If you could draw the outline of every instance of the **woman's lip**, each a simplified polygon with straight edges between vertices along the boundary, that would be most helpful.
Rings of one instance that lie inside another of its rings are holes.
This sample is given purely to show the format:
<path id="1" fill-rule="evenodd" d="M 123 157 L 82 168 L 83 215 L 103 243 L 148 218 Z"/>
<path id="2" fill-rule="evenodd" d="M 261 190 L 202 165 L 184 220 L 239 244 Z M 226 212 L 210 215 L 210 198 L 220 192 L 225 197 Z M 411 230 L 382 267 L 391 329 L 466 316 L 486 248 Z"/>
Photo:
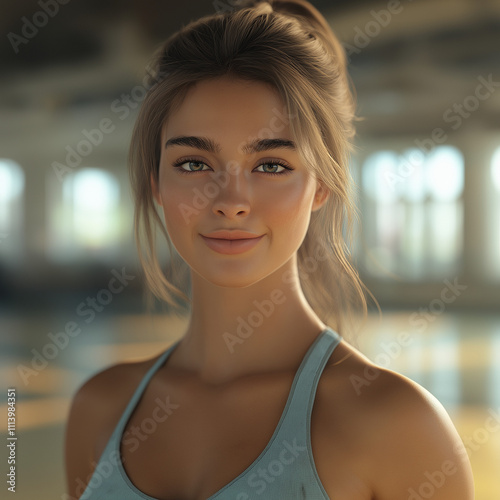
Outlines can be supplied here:
<path id="1" fill-rule="evenodd" d="M 217 252 L 223 254 L 237 254 L 242 253 L 252 248 L 257 245 L 264 235 L 255 238 L 239 239 L 230 239 L 212 238 L 201 235 L 208 247 Z"/>

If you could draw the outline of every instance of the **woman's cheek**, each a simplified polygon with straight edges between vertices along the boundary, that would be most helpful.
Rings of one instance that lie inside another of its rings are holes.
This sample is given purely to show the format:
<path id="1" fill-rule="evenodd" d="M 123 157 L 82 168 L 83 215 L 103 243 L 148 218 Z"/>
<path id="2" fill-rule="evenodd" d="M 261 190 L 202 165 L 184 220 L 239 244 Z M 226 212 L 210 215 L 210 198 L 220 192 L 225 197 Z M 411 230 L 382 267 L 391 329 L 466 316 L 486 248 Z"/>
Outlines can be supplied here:
<path id="1" fill-rule="evenodd" d="M 199 212 L 194 205 L 194 195 L 192 191 L 180 188 L 172 189 L 167 189 L 162 190 L 162 197 L 165 217 L 165 221 L 174 224 L 176 228 L 181 229 L 182 226 L 187 226 Z"/>
<path id="2" fill-rule="evenodd" d="M 275 210 L 278 209 L 279 216 L 282 222 L 289 221 L 293 226 L 305 217 L 308 217 L 307 211 L 310 204 L 309 198 L 313 196 L 309 191 L 311 189 L 305 189 L 303 185 L 299 185 L 295 187 L 282 192 L 276 191 L 275 192 L 272 199 Z"/>

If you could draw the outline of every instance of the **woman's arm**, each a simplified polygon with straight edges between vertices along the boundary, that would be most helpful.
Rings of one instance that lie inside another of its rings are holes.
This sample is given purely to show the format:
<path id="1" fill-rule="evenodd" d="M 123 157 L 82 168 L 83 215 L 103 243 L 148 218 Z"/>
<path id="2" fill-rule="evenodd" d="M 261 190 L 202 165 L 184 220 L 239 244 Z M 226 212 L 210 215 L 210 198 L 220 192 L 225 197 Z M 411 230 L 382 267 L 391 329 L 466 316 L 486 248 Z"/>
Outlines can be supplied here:
<path id="1" fill-rule="evenodd" d="M 65 440 L 65 462 L 67 491 L 71 499 L 79 499 L 91 477 L 93 470 L 92 461 L 94 460 L 93 451 L 96 433 L 96 425 L 95 390 L 100 377 L 98 373 L 82 385 L 75 394 L 73 398 L 66 427 Z"/>

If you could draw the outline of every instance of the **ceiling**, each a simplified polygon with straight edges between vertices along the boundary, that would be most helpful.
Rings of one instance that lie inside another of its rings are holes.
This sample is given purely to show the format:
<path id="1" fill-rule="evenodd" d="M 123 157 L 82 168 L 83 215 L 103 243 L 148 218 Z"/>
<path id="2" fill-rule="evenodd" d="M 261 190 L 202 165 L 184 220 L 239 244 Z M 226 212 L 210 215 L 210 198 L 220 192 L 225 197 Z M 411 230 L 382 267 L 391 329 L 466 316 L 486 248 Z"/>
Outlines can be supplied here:
<path id="1" fill-rule="evenodd" d="M 359 113 L 368 119 L 358 126 L 367 134 L 372 136 L 422 133 L 443 120 L 442 116 L 450 106 L 461 103 L 474 92 L 481 76 L 500 80 L 500 0 L 443 0 L 341 1 L 313 0 L 313 4 L 322 11 L 343 43 L 349 55 L 351 74 L 358 94 Z M 150 0 L 110 0 L 106 2 L 94 0 L 69 0 L 39 28 L 33 37 L 22 42 L 18 38 L 27 22 L 42 19 L 40 1 L 11 2 L 8 9 L 4 9 L 0 24 L 2 32 L 7 35 L 0 47 L 2 70 L 0 78 L 0 106 L 6 112 L 14 113 L 48 107 L 52 111 L 98 105 L 109 106 L 113 99 L 132 88 L 142 77 L 145 64 L 153 49 L 175 29 L 202 15 L 211 13 L 232 0 L 192 0 L 179 6 L 179 2 Z M 483 102 L 467 125 L 480 121 L 488 127 L 500 128 L 500 93 L 492 93 L 491 98 Z M 386 25 L 374 24 L 377 14 L 387 13 L 390 5 L 395 6 Z"/>

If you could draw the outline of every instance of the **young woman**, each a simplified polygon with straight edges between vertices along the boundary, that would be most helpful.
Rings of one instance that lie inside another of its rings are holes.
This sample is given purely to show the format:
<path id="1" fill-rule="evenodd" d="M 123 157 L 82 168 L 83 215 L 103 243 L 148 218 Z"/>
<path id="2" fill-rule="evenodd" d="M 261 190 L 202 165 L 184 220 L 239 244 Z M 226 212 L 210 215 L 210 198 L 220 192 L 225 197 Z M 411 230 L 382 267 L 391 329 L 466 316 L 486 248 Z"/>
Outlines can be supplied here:
<path id="1" fill-rule="evenodd" d="M 262 2 L 247 2 L 189 24 L 167 40 L 155 59 L 150 84 L 132 138 L 130 164 L 136 207 L 136 238 L 145 228 L 146 252 L 137 244 L 147 281 L 154 294 L 172 305 L 182 296 L 190 303 L 189 322 L 183 337 L 157 356 L 142 362 L 117 364 L 96 374 L 80 387 L 73 400 L 66 435 L 67 482 L 70 497 L 83 499 L 222 500 L 268 499 L 417 500 L 473 500 L 473 485 L 469 460 L 456 430 L 441 404 L 423 388 L 401 375 L 376 366 L 343 339 L 356 302 L 366 310 L 363 285 L 349 261 L 343 236 L 344 215 L 350 223 L 353 208 L 347 162 L 353 130 L 354 106 L 348 82 L 344 51 L 319 12 L 304 0 Z M 191 290 L 188 298 L 163 274 L 155 252 L 155 223 L 162 228 L 173 256 L 178 254 L 189 270 Z"/>

